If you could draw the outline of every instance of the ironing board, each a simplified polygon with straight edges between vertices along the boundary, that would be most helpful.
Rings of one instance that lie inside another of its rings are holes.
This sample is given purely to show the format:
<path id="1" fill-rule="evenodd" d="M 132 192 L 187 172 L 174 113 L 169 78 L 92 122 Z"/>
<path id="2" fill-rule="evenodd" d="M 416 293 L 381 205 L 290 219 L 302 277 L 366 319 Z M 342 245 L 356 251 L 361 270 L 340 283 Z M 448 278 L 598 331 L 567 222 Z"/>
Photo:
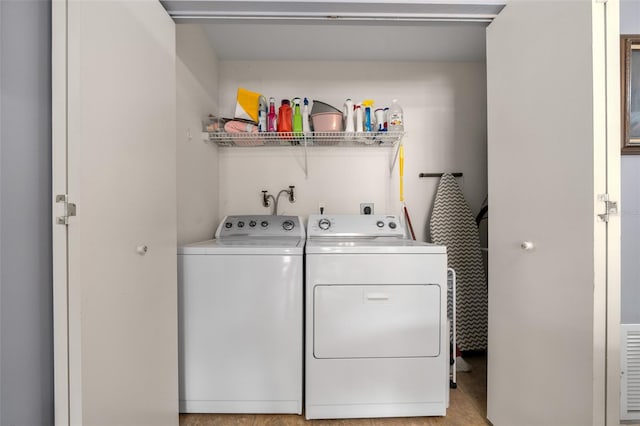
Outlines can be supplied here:
<path id="1" fill-rule="evenodd" d="M 457 281 L 457 298 L 456 302 L 457 320 L 457 344 L 460 350 L 466 351 L 473 350 L 484 350 L 487 346 L 487 329 L 488 305 L 487 284 L 482 254 L 480 246 L 478 229 L 473 215 L 467 204 L 454 176 L 450 174 L 444 174 L 439 182 L 429 226 L 432 242 L 447 247 L 448 267 L 455 269 Z"/>

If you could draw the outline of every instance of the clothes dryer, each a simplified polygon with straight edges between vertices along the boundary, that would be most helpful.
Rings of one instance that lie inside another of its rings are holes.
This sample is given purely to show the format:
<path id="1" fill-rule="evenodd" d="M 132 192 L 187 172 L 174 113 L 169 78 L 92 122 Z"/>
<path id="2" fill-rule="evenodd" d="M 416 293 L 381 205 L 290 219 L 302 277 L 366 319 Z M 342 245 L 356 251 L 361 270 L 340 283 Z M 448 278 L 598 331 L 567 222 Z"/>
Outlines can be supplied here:
<path id="1" fill-rule="evenodd" d="M 305 233 L 301 218 L 290 216 L 228 216 L 220 223 L 214 239 L 180 247 L 178 254 L 179 292 L 179 359 L 180 413 L 302 413 L 303 297 L 303 251 Z"/>
<path id="2" fill-rule="evenodd" d="M 449 343 L 446 315 L 447 279 L 446 247 L 412 241 L 405 238 L 399 217 L 386 215 L 344 215 L 326 216 L 311 215 L 308 220 L 306 251 L 306 289 L 305 414 L 308 419 L 331 418 L 421 416 L 442 416 L 446 414 L 449 387 Z"/>

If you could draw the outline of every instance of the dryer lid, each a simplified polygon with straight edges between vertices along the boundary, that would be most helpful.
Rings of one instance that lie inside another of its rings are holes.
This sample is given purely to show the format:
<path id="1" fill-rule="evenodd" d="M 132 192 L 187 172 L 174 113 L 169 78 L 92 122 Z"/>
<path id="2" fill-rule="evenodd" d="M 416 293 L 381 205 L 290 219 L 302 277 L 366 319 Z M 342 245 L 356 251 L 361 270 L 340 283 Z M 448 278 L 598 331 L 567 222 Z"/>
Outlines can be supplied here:
<path id="1" fill-rule="evenodd" d="M 446 254 L 446 247 L 444 246 L 398 238 L 373 237 L 375 238 L 339 238 L 311 239 L 307 241 L 306 248 L 306 254 L 338 254 L 342 253 L 349 254 Z"/>

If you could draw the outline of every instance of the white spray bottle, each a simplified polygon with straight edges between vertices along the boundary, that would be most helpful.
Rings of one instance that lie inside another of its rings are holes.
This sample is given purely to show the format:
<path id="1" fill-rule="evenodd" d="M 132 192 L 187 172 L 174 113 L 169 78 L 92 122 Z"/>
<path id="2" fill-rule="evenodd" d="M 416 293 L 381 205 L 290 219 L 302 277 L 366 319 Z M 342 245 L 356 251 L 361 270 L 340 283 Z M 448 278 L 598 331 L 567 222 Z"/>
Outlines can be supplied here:
<path id="1" fill-rule="evenodd" d="M 350 99 L 346 99 L 343 108 L 343 118 L 345 122 L 345 132 L 355 132 L 354 125 L 354 102 Z"/>
<path id="2" fill-rule="evenodd" d="M 309 100 L 305 97 L 303 102 L 302 117 L 302 129 L 304 133 L 310 132 L 309 113 Z"/>

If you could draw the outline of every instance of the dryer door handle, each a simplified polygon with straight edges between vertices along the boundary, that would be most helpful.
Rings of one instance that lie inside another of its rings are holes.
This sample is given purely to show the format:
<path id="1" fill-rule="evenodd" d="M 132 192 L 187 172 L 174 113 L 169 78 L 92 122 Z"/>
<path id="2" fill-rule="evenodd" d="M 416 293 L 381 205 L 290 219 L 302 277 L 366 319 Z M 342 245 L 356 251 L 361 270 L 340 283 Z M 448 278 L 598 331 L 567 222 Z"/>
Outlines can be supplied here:
<path id="1" fill-rule="evenodd" d="M 366 295 L 366 299 L 374 301 L 379 300 L 389 300 L 390 297 L 388 293 L 383 293 L 378 292 L 374 293 L 367 293 Z"/>

